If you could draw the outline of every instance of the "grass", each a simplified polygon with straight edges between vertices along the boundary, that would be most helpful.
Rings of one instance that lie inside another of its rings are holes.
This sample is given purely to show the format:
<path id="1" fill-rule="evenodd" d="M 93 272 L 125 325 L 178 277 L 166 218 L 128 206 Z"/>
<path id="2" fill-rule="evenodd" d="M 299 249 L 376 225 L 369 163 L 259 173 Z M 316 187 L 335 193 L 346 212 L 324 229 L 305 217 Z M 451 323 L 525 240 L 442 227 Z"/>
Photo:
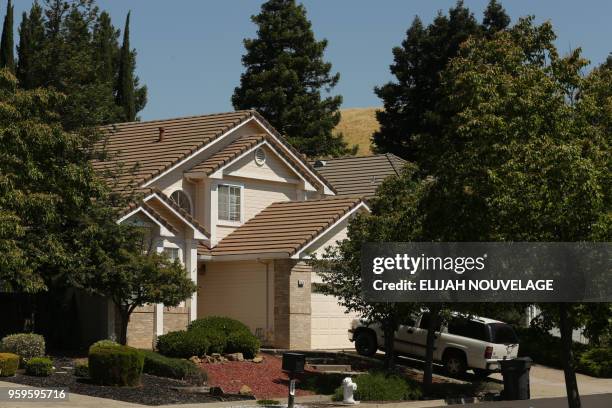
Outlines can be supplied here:
<path id="1" fill-rule="evenodd" d="M 334 130 L 337 133 L 342 133 L 345 140 L 349 146 L 358 145 L 359 149 L 356 155 L 372 155 L 371 137 L 374 132 L 379 129 L 379 125 L 376 119 L 375 112 L 380 108 L 370 107 L 365 108 L 356 108 L 342 109 L 341 112 L 342 117 L 340 122 Z"/>

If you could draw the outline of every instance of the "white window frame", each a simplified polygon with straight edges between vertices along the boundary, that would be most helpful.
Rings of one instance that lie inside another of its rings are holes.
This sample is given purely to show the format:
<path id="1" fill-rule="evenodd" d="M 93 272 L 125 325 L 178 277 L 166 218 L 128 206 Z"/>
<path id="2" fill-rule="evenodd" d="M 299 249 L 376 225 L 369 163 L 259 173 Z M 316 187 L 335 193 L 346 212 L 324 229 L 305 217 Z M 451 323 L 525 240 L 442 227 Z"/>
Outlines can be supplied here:
<path id="1" fill-rule="evenodd" d="M 217 195 L 217 200 L 216 204 L 217 208 L 217 225 L 234 226 L 238 226 L 243 224 L 244 220 L 245 197 L 244 194 L 244 185 L 240 183 L 230 182 L 221 182 L 216 185 Z M 222 186 L 239 188 L 240 192 L 240 220 L 236 221 L 228 220 L 224 220 L 220 218 L 220 210 L 219 206 L 220 194 L 220 188 Z"/>
<path id="2" fill-rule="evenodd" d="M 173 202 L 175 204 L 180 208 L 182 208 L 181 206 L 172 199 L 172 195 L 176 192 L 178 191 L 180 192 L 186 197 L 190 207 L 191 212 L 188 212 L 189 215 L 194 216 L 195 212 L 195 210 L 191 196 L 187 191 L 181 188 L 174 189 L 168 196 Z"/>

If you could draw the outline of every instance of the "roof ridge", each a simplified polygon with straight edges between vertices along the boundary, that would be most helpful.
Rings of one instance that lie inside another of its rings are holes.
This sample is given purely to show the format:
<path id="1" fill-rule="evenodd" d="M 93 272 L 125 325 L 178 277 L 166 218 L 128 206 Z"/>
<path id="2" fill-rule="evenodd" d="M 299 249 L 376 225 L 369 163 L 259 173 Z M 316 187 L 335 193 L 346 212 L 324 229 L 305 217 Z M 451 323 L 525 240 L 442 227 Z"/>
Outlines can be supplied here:
<path id="1" fill-rule="evenodd" d="M 323 158 L 313 159 L 309 159 L 309 161 L 314 162 L 318 161 L 319 160 L 329 161 L 338 160 L 357 159 L 370 158 L 376 157 L 385 156 L 390 153 L 380 153 L 376 154 L 364 155 L 360 155 L 350 156 L 350 155 L 338 157 Z"/>
<path id="2" fill-rule="evenodd" d="M 247 109 L 243 110 L 240 110 L 221 112 L 203 114 L 189 115 L 185 116 L 173 117 L 161 119 L 155 119 L 144 121 L 137 121 L 119 122 L 111 123 L 106 125 L 100 126 L 103 128 L 121 125 L 129 125 L 146 124 L 160 122 L 164 122 L 176 120 L 190 119 L 204 117 L 208 117 L 224 115 L 248 113 L 252 115 L 254 111 L 253 109 Z"/>
<path id="3" fill-rule="evenodd" d="M 363 199 L 359 196 L 343 195 L 337 195 L 335 196 L 329 196 L 321 198 L 316 199 L 302 200 L 295 200 L 275 202 L 269 205 L 285 205 L 307 203 L 314 203 L 328 201 L 338 201 L 342 200 L 349 201 L 360 201 Z M 267 208 L 270 206 L 266 207 Z"/>
<path id="4" fill-rule="evenodd" d="M 395 156 L 393 157 L 400 158 L 392 153 L 385 153 L 385 156 L 394 170 L 397 174 L 397 175 L 401 175 L 401 171 L 398 170 L 390 156 Z"/>

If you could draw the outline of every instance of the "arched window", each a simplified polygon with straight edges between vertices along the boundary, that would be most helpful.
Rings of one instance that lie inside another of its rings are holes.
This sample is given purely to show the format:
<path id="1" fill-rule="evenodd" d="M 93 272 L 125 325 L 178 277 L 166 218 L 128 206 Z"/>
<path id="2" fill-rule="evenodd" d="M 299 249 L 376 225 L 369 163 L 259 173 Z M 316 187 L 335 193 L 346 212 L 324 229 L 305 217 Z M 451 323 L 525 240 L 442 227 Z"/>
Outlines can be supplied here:
<path id="1" fill-rule="evenodd" d="M 181 208 L 191 215 L 192 213 L 191 202 L 188 195 L 183 191 L 181 190 L 176 190 L 171 194 L 170 198 Z"/>

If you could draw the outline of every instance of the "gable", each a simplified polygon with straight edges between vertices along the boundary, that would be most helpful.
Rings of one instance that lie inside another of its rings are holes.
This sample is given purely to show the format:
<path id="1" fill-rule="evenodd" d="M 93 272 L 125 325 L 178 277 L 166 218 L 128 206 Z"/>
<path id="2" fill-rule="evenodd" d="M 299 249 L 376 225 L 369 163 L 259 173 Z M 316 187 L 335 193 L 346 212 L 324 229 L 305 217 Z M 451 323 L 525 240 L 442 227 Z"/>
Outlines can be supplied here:
<path id="1" fill-rule="evenodd" d="M 302 178 L 301 174 L 291 167 L 284 161 L 280 157 L 270 146 L 265 143 L 253 149 L 222 171 L 224 175 L 262 180 L 284 182 L 296 183 Z M 265 159 L 262 163 L 258 163 L 255 156 L 260 148 L 265 154 Z"/>

